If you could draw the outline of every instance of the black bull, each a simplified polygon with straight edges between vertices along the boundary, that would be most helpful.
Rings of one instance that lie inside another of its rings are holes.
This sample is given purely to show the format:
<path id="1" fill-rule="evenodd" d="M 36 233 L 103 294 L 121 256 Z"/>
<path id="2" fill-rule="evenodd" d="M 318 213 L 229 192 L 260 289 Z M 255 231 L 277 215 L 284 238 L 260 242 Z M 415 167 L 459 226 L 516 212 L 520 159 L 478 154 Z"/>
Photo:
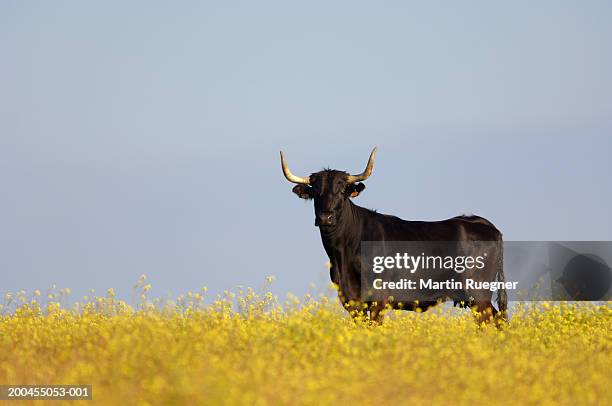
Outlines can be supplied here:
<path id="1" fill-rule="evenodd" d="M 319 227 L 322 243 L 331 263 L 330 274 L 332 282 L 337 285 L 340 299 L 345 308 L 354 316 L 368 316 L 372 321 L 381 322 L 384 315 L 384 310 L 388 307 L 423 311 L 447 298 L 443 297 L 431 301 L 406 303 L 387 300 L 372 302 L 364 302 L 361 297 L 362 269 L 360 250 L 362 241 L 495 241 L 497 249 L 489 253 L 487 266 L 480 271 L 482 280 L 504 282 L 502 233 L 490 222 L 479 216 L 460 216 L 441 221 L 407 221 L 394 216 L 381 214 L 354 204 L 350 199 L 357 196 L 365 189 L 365 185 L 359 182 L 368 178 L 372 171 L 377 148 L 372 151 L 367 167 L 364 172 L 358 175 L 351 175 L 343 171 L 325 170 L 303 177 L 296 176 L 291 173 L 281 151 L 281 160 L 283 172 L 288 181 L 298 184 L 293 189 L 294 193 L 304 199 L 314 199 L 315 225 Z M 478 322 L 489 320 L 496 314 L 504 318 L 507 308 L 507 297 L 504 289 L 499 289 L 497 299 L 499 314 L 491 302 L 493 291 L 487 297 L 479 296 L 475 302 L 462 302 L 461 304 L 475 309 Z"/>

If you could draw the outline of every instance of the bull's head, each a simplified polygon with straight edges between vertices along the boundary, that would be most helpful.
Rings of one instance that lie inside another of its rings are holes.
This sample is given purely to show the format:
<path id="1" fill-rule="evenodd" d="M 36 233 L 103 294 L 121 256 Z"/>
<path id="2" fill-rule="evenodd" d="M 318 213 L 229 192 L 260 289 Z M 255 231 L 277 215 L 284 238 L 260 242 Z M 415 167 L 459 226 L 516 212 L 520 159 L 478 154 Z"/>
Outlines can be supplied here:
<path id="1" fill-rule="evenodd" d="M 332 170 L 324 170 L 305 177 L 296 176 L 289 169 L 282 151 L 280 152 L 282 169 L 287 180 L 298 185 L 293 188 L 294 193 L 302 199 L 314 199 L 315 217 L 315 226 L 330 227 L 336 225 L 342 218 L 343 210 L 347 205 L 348 199 L 356 197 L 365 189 L 365 185 L 360 182 L 367 179 L 372 173 L 377 148 L 375 147 L 371 153 L 365 170 L 360 175 L 352 175 L 344 171 Z"/>

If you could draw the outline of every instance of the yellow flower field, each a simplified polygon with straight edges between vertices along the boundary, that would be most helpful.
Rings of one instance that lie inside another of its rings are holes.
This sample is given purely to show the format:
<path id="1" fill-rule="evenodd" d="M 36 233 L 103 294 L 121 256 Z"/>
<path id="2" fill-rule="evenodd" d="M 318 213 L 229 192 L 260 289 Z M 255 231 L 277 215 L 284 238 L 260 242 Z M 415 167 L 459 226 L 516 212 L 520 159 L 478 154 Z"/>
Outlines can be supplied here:
<path id="1" fill-rule="evenodd" d="M 0 328 L 0 384 L 92 384 L 94 404 L 418 404 L 481 404 L 488 402 L 509 404 L 612 404 L 611 347 L 612 308 L 608 305 L 524 304 L 515 309 L 510 324 L 499 330 L 491 326 L 477 327 L 468 311 L 458 311 L 441 307 L 425 313 L 393 313 L 381 327 L 352 322 L 336 300 L 322 296 L 278 302 L 270 293 L 259 295 L 248 289 L 207 301 L 204 290 L 179 297 L 176 301 L 148 301 L 145 294 L 150 287 L 141 280 L 142 303 L 134 308 L 116 299 L 111 288 L 104 297 L 92 297 L 66 310 L 60 304 L 62 295 L 18 294 L 6 298 Z"/>

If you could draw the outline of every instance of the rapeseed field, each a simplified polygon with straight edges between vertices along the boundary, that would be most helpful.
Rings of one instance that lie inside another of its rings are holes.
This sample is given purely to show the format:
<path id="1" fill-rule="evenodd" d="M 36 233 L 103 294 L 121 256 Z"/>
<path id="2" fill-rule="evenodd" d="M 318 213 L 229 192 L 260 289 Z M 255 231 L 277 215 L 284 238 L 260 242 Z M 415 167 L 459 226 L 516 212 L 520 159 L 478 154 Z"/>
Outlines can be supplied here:
<path id="1" fill-rule="evenodd" d="M 206 288 L 169 300 L 151 300 L 146 296 L 150 288 L 143 275 L 136 287 L 140 299 L 134 306 L 117 299 L 111 288 L 101 297 L 91 296 L 71 305 L 65 298 L 70 290 L 6 294 L 0 321 L 0 384 L 91 384 L 94 399 L 89 404 L 232 404 L 249 405 L 286 404 L 486 404 L 612 404 L 612 339 L 612 309 L 608 302 L 600 305 L 539 302 L 514 306 L 510 323 L 502 328 L 476 325 L 468 311 L 458 311 L 442 306 L 424 313 L 391 312 L 382 326 L 352 321 L 337 300 L 325 295 L 312 295 L 280 301 L 269 292 L 258 294 L 248 288 L 208 299 Z"/>

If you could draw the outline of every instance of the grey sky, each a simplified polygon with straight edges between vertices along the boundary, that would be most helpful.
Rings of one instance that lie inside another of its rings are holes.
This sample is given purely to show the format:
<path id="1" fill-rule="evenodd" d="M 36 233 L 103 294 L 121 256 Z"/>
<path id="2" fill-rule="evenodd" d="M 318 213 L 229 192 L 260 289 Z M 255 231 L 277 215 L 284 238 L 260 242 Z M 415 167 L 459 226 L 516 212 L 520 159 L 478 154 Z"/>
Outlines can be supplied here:
<path id="1" fill-rule="evenodd" d="M 579 2 L 557 1 L 497 3 L 487 2 L 225 2 L 223 6 L 210 2 L 5 2 L 0 5 L 0 265 L 3 277 L 2 292 L 46 287 L 53 283 L 81 294 L 89 287 L 99 291 L 111 287 L 126 296 L 140 273 L 148 274 L 155 294 L 178 293 L 208 285 L 214 292 L 240 284 L 260 287 L 266 275 L 276 275 L 275 292 L 304 293 L 310 281 L 322 285 L 329 280 L 312 206 L 296 198 L 280 172 L 278 151 L 283 148 L 293 171 L 302 175 L 325 167 L 361 171 L 374 144 L 380 148 L 374 174 L 356 203 L 410 219 L 442 219 L 470 211 L 488 217 L 502 230 L 507 240 L 612 240 L 611 200 L 612 100 L 612 4 L 602 1 Z"/>

